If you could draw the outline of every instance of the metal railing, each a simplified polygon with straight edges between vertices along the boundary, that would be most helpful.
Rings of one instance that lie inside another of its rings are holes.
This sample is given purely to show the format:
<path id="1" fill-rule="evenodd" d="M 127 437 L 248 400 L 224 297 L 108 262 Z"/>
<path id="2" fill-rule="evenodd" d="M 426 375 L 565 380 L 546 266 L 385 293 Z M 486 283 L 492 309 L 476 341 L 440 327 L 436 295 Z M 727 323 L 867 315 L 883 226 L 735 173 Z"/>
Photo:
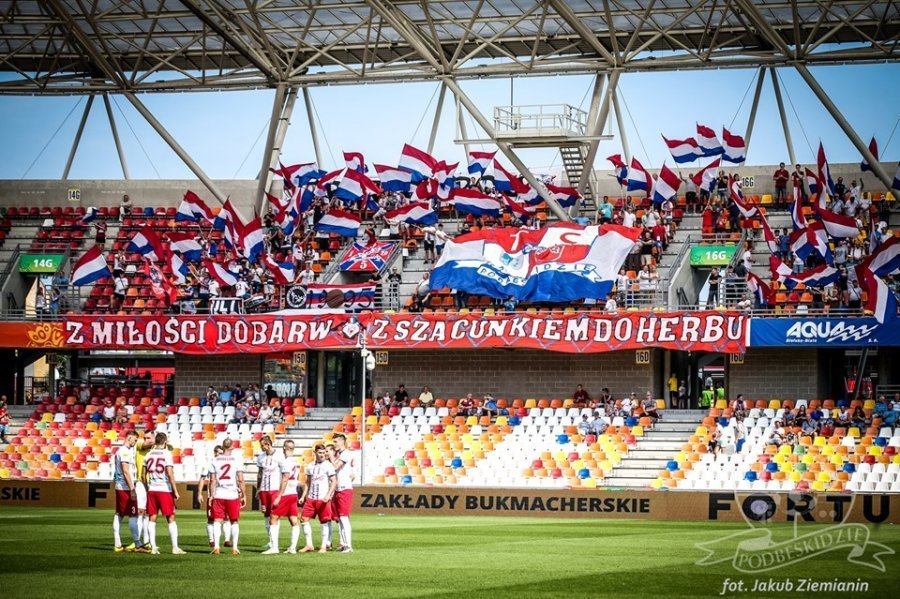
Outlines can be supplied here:
<path id="1" fill-rule="evenodd" d="M 498 106 L 494 108 L 494 129 L 499 134 L 516 134 L 524 131 L 538 135 L 565 132 L 581 135 L 587 135 L 587 113 L 579 108 L 564 104 L 549 104 L 547 105 L 532 105 Z"/>

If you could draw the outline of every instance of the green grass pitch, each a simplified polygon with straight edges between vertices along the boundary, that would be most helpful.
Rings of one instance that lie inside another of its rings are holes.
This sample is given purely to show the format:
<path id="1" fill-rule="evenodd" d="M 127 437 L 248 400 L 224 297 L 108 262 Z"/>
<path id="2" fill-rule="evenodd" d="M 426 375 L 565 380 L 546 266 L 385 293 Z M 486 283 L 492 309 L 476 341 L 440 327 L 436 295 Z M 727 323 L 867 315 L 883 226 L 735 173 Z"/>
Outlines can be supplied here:
<path id="1" fill-rule="evenodd" d="M 355 554 L 259 555 L 265 536 L 261 514 L 249 513 L 242 518 L 241 556 L 209 556 L 204 513 L 185 511 L 178 515 L 181 545 L 190 555 L 176 556 L 166 553 L 170 547 L 166 526 L 159 526 L 160 556 L 112 553 L 111 510 L 1 508 L 0 513 L 0 596 L 6 599 L 52 597 L 156 598 L 361 597 L 686 597 L 720 596 L 726 579 L 752 585 L 756 579 L 790 580 L 796 585 L 800 579 L 867 581 L 870 587 L 864 595 L 843 592 L 815 593 L 816 597 L 896 596 L 900 575 L 900 526 L 870 526 L 871 539 L 898 551 L 885 557 L 886 572 L 849 564 L 846 551 L 835 551 L 770 573 L 742 574 L 726 563 L 709 566 L 694 565 L 704 554 L 694 546 L 747 528 L 746 524 L 608 520 L 572 520 L 508 517 L 426 517 L 358 515 L 353 518 Z M 805 595 L 794 592 L 743 593 L 746 597 Z M 790 536 L 793 526 L 783 523 L 772 528 L 778 537 Z M 823 525 L 806 525 L 800 531 L 825 530 Z M 282 546 L 288 542 L 288 531 L 282 526 Z M 314 524 L 314 541 L 320 538 L 318 524 Z M 131 537 L 123 525 L 123 540 Z"/>

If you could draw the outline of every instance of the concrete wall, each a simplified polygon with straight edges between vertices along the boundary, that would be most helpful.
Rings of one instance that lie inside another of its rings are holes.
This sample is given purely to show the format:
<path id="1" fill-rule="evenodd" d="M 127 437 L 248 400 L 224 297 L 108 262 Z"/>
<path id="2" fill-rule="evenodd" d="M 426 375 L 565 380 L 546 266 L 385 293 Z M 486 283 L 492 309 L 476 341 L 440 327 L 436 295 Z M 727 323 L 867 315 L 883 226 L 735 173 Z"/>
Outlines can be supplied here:
<path id="1" fill-rule="evenodd" d="M 263 356 L 258 354 L 214 355 L 205 356 L 175 354 L 175 397 L 197 397 L 205 395 L 208 385 L 214 385 L 218 390 L 223 385 L 233 386 L 240 383 L 245 390 L 249 383 L 261 384 L 263 377 Z"/>
<path id="2" fill-rule="evenodd" d="M 747 350 L 744 364 L 736 365 L 728 364 L 728 398 L 733 398 L 738 394 L 743 394 L 746 399 L 822 399 L 825 382 L 820 379 L 818 369 L 818 350 L 811 348 L 758 348 Z"/>
<path id="3" fill-rule="evenodd" d="M 0 206 L 91 206 L 96 207 L 121 205 L 122 195 L 129 194 L 132 206 L 178 205 L 187 190 L 195 191 L 212 209 L 220 205 L 213 195 L 197 180 L 0 180 Z M 222 180 L 214 182 L 248 218 L 252 213 L 252 199 L 256 192 L 257 182 L 252 180 Z M 81 194 L 81 202 L 67 202 L 67 190 L 71 188 L 78 188 Z M 277 193 L 280 193 L 280 182 Z"/>
<path id="4" fill-rule="evenodd" d="M 635 364 L 635 352 L 627 351 L 599 354 L 569 354 L 531 350 L 499 350 L 396 351 L 389 352 L 389 363 L 385 366 L 378 366 L 374 372 L 374 391 L 380 395 L 386 388 L 392 392 L 403 382 L 411 396 L 417 396 L 423 386 L 430 386 L 435 397 L 458 398 L 470 392 L 478 396 L 488 392 L 502 398 L 570 398 L 577 384 L 581 384 L 595 397 L 603 387 L 608 387 L 617 399 L 632 391 L 642 394 L 649 389 L 653 389 L 655 364 L 639 366 Z M 652 352 L 653 360 L 662 359 L 660 352 Z"/>

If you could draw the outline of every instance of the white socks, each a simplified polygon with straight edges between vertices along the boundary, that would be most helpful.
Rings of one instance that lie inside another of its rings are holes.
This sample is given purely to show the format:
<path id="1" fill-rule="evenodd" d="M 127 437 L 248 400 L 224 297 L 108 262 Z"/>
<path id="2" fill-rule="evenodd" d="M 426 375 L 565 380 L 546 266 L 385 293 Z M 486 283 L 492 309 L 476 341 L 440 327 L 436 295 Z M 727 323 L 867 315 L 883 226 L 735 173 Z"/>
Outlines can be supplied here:
<path id="1" fill-rule="evenodd" d="M 138 523 L 138 529 L 141 540 L 143 545 L 149 544 L 149 518 L 146 514 L 142 514 L 137 517 Z"/>
<path id="2" fill-rule="evenodd" d="M 232 550 L 234 551 L 238 550 L 239 528 L 239 524 L 236 522 L 231 524 L 231 532 Z"/>
<path id="3" fill-rule="evenodd" d="M 300 533 L 301 528 L 299 524 L 291 525 L 291 533 L 290 550 L 296 550 L 299 539 Z"/>
<path id="4" fill-rule="evenodd" d="M 214 524 L 209 523 L 206 525 L 208 537 L 209 542 L 213 542 L 214 540 Z"/>
<path id="5" fill-rule="evenodd" d="M 148 521 L 149 539 L 152 551 L 157 551 L 156 532 L 156 522 L 152 521 Z"/>
<path id="6" fill-rule="evenodd" d="M 172 546 L 173 550 L 178 548 L 178 532 L 177 523 L 174 521 L 168 524 L 168 528 L 171 539 Z"/>
<path id="7" fill-rule="evenodd" d="M 270 519 L 267 515 L 264 519 L 267 536 L 271 535 L 270 534 L 270 527 L 271 527 L 270 523 Z"/>
<path id="8" fill-rule="evenodd" d="M 227 520 L 220 524 L 224 533 L 225 541 L 228 542 L 231 540 L 232 532 L 232 523 L 228 520 Z"/>
<path id="9" fill-rule="evenodd" d="M 118 548 L 122 546 L 120 535 L 120 518 L 118 514 L 114 514 L 113 523 L 114 547 Z"/>
<path id="10" fill-rule="evenodd" d="M 274 524 L 270 524 L 269 529 L 269 539 L 270 549 L 278 549 L 279 539 L 280 523 L 276 523 Z"/>
<path id="11" fill-rule="evenodd" d="M 339 519 L 339 534 L 342 547 L 352 547 L 351 536 L 351 526 L 349 516 L 341 516 Z"/>
<path id="12" fill-rule="evenodd" d="M 331 543 L 332 531 L 331 526 L 332 526 L 330 521 L 328 522 L 322 523 L 321 527 L 322 539 L 322 547 L 328 547 Z"/>
<path id="13" fill-rule="evenodd" d="M 222 533 L 222 522 L 216 520 L 213 525 L 213 535 L 214 549 L 220 549 L 220 540 Z"/>
<path id="14" fill-rule="evenodd" d="M 140 535 L 138 521 L 137 517 L 129 517 L 129 527 L 135 544 L 138 545 L 140 544 Z"/>
<path id="15" fill-rule="evenodd" d="M 305 544 L 308 548 L 312 546 L 312 529 L 310 524 L 308 521 L 302 523 L 302 529 L 304 534 L 305 540 Z"/>

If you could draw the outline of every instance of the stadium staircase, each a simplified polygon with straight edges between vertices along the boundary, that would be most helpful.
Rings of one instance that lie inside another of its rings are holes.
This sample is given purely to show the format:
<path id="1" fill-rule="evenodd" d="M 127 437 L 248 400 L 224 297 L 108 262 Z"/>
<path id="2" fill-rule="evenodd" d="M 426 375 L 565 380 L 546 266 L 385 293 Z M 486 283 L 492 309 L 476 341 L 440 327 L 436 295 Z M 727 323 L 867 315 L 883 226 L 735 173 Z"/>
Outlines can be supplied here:
<path id="1" fill-rule="evenodd" d="M 295 424 L 287 427 L 285 434 L 279 435 L 279 441 L 293 440 L 295 444 L 295 453 L 299 455 L 307 449 L 311 449 L 317 442 L 321 441 L 326 434 L 334 431 L 336 425 L 341 424 L 345 416 L 351 412 L 346 408 L 313 408 L 307 410 L 305 418 L 297 419 Z"/>
<path id="2" fill-rule="evenodd" d="M 566 176 L 569 186 L 573 187 L 577 187 L 580 182 L 583 175 L 583 167 L 587 151 L 587 144 L 581 144 L 576 146 L 560 146 L 559 151 L 566 172 Z M 584 216 L 594 216 L 597 206 L 596 201 L 593 197 L 590 185 L 586 185 L 583 192 L 584 203 L 584 207 L 578 206 Z"/>
<path id="3" fill-rule="evenodd" d="M 690 438 L 708 414 L 707 410 L 670 410 L 664 410 L 663 418 L 639 438 L 635 447 L 631 449 L 622 460 L 603 481 L 603 488 L 649 488 L 660 472 Z"/>

